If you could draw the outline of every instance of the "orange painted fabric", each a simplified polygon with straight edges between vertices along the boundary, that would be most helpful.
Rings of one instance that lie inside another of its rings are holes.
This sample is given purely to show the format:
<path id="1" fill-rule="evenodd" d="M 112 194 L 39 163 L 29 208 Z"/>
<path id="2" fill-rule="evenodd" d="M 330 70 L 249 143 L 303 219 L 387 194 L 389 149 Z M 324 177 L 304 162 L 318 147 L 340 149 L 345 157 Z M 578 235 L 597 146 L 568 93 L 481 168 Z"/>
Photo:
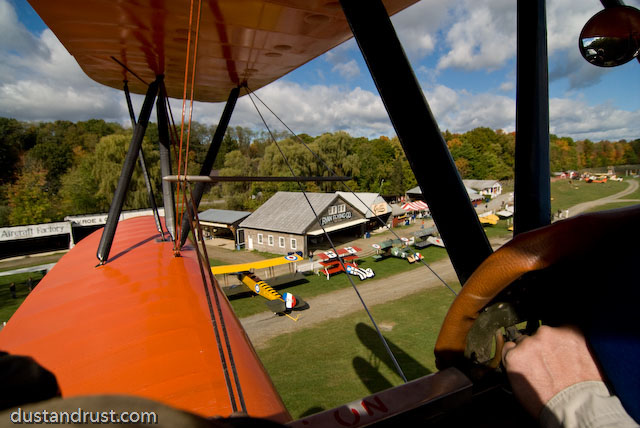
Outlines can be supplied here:
<path id="1" fill-rule="evenodd" d="M 219 352 L 195 250 L 191 247 L 184 248 L 180 258 L 172 255 L 172 242 L 160 242 L 152 217 L 142 217 L 119 222 L 110 258 L 106 265 L 98 267 L 95 254 L 102 230 L 97 231 L 83 240 L 59 261 L 34 290 L 0 333 L 0 349 L 15 354 L 30 356 L 55 374 L 64 397 L 94 394 L 120 394 L 141 396 L 205 416 L 227 416 L 232 413 Z M 218 289 L 222 312 L 249 415 L 284 422 L 291 419 L 288 413 L 223 293 Z"/>

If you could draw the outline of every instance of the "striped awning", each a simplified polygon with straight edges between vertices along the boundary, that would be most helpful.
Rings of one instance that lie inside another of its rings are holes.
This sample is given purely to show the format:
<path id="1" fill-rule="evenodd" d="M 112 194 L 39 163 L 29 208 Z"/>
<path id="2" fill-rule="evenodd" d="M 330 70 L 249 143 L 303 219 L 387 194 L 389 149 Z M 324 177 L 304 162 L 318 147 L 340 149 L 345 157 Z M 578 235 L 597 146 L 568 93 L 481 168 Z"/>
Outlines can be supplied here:
<path id="1" fill-rule="evenodd" d="M 409 202 L 402 205 L 402 209 L 406 211 L 419 211 L 428 210 L 428 206 L 425 202 L 421 201 L 416 201 L 412 202 Z"/>

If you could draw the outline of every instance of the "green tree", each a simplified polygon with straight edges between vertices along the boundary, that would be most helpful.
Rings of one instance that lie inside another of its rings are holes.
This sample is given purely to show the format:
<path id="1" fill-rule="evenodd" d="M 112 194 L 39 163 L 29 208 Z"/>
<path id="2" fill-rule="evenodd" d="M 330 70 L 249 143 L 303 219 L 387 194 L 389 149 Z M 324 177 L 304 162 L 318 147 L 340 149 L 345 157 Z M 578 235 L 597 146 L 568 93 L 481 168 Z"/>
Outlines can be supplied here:
<path id="1" fill-rule="evenodd" d="M 76 165 L 72 168 L 62 178 L 61 183 L 61 188 L 59 194 L 61 198 L 61 205 L 64 211 L 68 215 L 73 215 L 91 213 L 104 212 L 108 211 L 109 205 L 109 200 L 103 193 L 99 193 L 98 179 L 93 175 L 94 165 L 96 160 L 94 156 L 86 155 L 80 158 Z"/>
<path id="2" fill-rule="evenodd" d="M 22 142 L 24 135 L 24 128 L 21 123 L 14 119 L 9 119 L 0 117 L 0 185 L 5 183 L 12 182 L 15 178 L 19 170 Z"/>
<path id="3" fill-rule="evenodd" d="M 226 200 L 227 208 L 233 210 L 243 210 L 249 207 L 251 196 L 251 187 L 250 183 L 234 182 L 226 182 L 222 184 L 222 192 Z M 243 154 L 241 150 L 235 150 L 228 153 L 226 157 L 224 167 L 220 172 L 220 176 L 242 176 L 251 175 L 251 163 L 249 158 Z"/>
<path id="4" fill-rule="evenodd" d="M 46 185 L 46 181 L 47 171 L 38 162 L 33 162 L 23 169 L 15 184 L 9 185 L 8 191 L 10 212 L 9 217 L 11 225 L 17 225 L 49 222 L 54 219 L 53 207 L 55 203 Z"/>
<path id="5" fill-rule="evenodd" d="M 88 161 L 91 166 L 91 176 L 97 183 L 96 197 L 98 201 L 106 199 L 110 204 L 113 197 L 122 169 L 123 162 L 131 139 L 131 135 L 109 135 L 101 139 L 95 150 Z M 136 165 L 127 193 L 124 206 L 127 209 L 136 209 L 148 207 L 149 203 L 145 182 L 140 168 Z M 145 138 L 142 145 L 147 162 L 147 166 L 152 182 L 152 188 L 156 197 L 156 203 L 161 204 L 159 153 L 157 145 Z M 88 172 L 88 167 L 77 173 Z"/>

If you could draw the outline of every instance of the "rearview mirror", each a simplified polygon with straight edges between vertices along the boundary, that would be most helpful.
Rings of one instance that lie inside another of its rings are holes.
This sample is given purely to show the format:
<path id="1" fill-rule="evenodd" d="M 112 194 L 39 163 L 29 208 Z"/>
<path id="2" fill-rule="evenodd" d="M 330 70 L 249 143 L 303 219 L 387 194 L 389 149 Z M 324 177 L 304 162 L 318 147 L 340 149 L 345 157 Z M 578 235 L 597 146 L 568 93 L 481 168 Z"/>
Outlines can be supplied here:
<path id="1" fill-rule="evenodd" d="M 602 10 L 592 17 L 583 28 L 579 40 L 579 48 L 582 55 L 588 62 L 601 67 L 614 67 L 625 63 L 638 56 L 640 49 L 640 10 L 629 6 L 618 6 Z"/>

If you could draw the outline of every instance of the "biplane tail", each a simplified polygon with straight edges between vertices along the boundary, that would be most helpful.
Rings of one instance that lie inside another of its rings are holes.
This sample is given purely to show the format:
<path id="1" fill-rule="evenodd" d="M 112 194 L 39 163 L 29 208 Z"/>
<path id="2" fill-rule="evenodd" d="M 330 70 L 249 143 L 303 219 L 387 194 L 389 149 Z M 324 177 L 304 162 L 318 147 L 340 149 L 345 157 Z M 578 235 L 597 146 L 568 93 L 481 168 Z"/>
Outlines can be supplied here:
<path id="1" fill-rule="evenodd" d="M 259 278 L 254 274 L 250 272 L 238 272 L 238 277 L 247 287 L 257 294 L 267 299 L 264 303 L 273 313 L 282 314 L 296 321 L 298 317 L 294 318 L 288 314 L 294 310 L 302 310 L 310 307 L 303 299 L 290 293 L 286 292 L 281 295 L 268 284 Z"/>
<path id="2" fill-rule="evenodd" d="M 282 298 L 274 300 L 268 300 L 264 302 L 269 309 L 270 310 L 275 313 L 282 314 L 286 314 L 294 310 L 302 310 L 308 308 L 308 303 L 298 296 L 294 295 L 291 293 L 283 293 Z"/>

